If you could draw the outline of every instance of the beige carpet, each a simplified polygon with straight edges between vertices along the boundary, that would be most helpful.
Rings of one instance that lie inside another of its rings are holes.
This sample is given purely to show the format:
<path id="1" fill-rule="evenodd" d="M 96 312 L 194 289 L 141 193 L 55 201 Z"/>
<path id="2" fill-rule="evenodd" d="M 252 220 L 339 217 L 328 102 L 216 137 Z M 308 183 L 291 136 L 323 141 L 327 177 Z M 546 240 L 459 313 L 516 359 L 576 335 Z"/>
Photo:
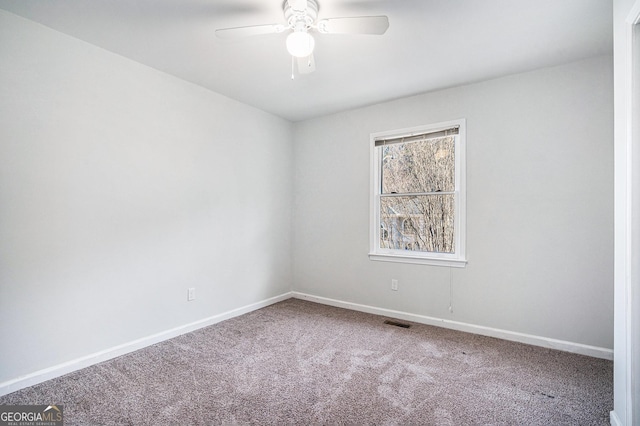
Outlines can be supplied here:
<path id="1" fill-rule="evenodd" d="M 531 425 L 607 425 L 612 403 L 612 362 L 413 323 L 409 329 L 386 325 L 381 317 L 291 299 L 280 303 L 2 397 L 0 404 L 60 404 L 64 406 L 65 424 L 266 424 Z"/>

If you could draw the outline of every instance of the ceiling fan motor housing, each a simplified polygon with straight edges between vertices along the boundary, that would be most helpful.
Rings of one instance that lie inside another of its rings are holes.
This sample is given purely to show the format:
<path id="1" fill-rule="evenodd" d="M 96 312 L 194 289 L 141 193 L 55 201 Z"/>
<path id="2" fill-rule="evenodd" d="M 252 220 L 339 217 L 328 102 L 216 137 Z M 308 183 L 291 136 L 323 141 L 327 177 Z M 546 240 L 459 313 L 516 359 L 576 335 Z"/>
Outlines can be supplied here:
<path id="1" fill-rule="evenodd" d="M 318 15 L 318 5 L 316 0 L 308 0 L 300 2 L 299 0 L 285 0 L 283 7 L 285 19 L 287 20 L 288 26 L 296 31 L 307 30 L 312 27 L 316 20 Z M 304 4 L 306 3 L 306 7 L 297 9 L 301 3 Z"/>

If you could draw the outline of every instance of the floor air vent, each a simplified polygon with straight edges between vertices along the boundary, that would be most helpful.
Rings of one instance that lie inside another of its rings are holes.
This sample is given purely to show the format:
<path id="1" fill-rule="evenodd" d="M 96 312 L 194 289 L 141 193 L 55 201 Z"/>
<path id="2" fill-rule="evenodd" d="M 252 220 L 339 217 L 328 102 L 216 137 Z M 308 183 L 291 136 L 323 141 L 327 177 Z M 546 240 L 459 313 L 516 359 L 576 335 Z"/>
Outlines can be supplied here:
<path id="1" fill-rule="evenodd" d="M 398 327 L 405 328 L 410 328 L 410 325 L 408 324 L 390 320 L 386 320 L 385 319 L 384 324 L 391 325 Z"/>

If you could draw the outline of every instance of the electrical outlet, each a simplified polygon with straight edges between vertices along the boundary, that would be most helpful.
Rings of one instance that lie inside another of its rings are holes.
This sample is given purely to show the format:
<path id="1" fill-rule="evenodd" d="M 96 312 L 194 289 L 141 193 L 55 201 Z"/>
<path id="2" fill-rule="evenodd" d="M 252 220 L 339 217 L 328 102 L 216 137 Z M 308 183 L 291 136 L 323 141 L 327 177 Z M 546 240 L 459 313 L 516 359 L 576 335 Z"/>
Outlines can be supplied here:
<path id="1" fill-rule="evenodd" d="M 188 301 L 192 301 L 195 300 L 195 288 L 189 288 L 188 291 Z"/>
<path id="2" fill-rule="evenodd" d="M 396 291 L 398 290 L 398 280 L 396 279 L 392 279 L 391 282 L 391 290 Z"/>

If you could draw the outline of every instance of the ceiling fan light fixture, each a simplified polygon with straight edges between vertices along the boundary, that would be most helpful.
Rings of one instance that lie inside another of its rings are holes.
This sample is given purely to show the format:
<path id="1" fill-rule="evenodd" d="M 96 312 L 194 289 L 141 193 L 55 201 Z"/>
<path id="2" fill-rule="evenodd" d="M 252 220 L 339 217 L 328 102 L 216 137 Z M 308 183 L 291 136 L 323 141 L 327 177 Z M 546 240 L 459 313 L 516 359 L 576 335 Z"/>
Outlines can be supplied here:
<path id="1" fill-rule="evenodd" d="M 215 33 L 218 38 L 225 39 L 291 32 L 286 39 L 287 52 L 292 56 L 292 75 L 297 62 L 299 74 L 308 74 L 315 70 L 314 50 L 315 46 L 315 40 L 311 33 L 322 34 L 352 34 L 381 35 L 385 33 L 389 26 L 388 16 L 359 16 L 330 18 L 318 20 L 318 13 L 319 9 L 318 0 L 281 0 L 285 23 L 247 26 L 217 29 Z"/>
<path id="2" fill-rule="evenodd" d="M 286 42 L 287 50 L 292 56 L 300 58 L 307 57 L 313 52 L 315 45 L 315 41 L 312 35 L 305 31 L 295 31 L 287 36 Z"/>

